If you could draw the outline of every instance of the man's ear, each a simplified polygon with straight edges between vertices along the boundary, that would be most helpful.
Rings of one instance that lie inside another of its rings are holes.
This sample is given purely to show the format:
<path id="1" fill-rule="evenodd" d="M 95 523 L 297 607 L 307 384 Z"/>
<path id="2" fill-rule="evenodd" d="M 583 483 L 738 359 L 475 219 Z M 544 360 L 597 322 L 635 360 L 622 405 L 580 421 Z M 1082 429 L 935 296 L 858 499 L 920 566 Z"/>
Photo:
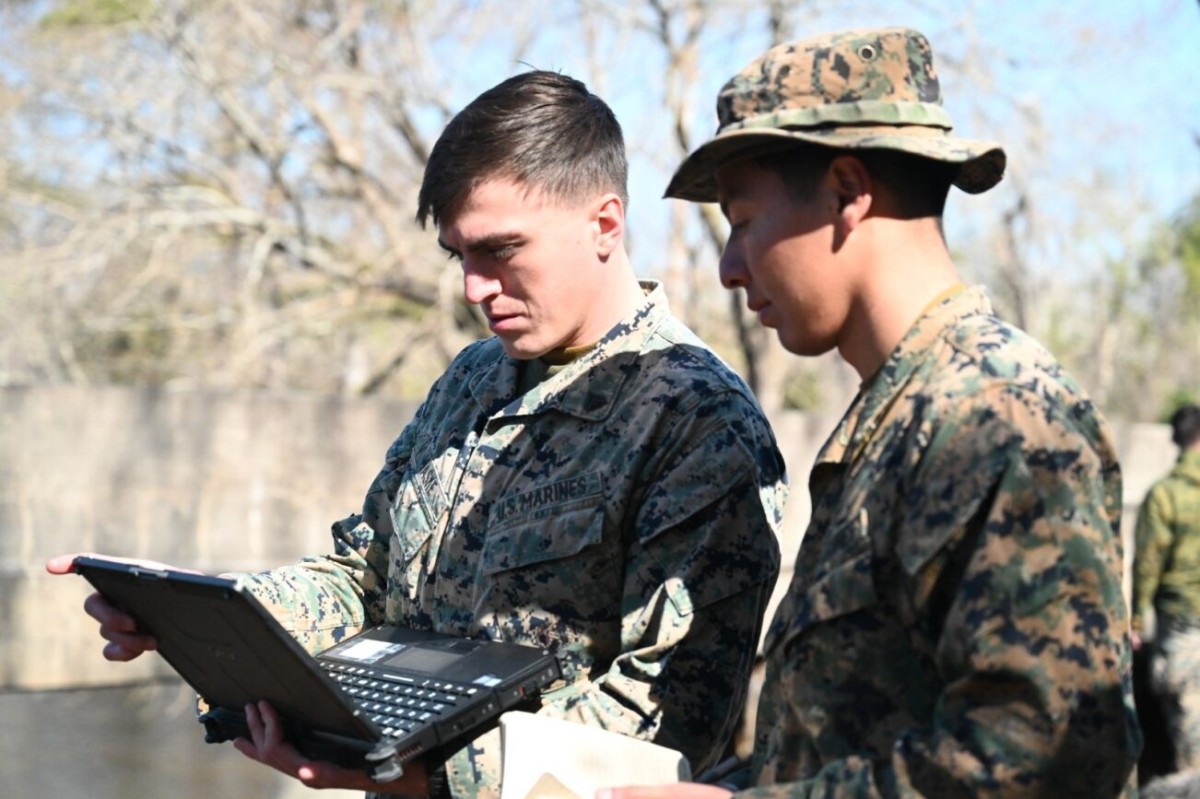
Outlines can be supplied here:
<path id="1" fill-rule="evenodd" d="M 622 244 L 625 228 L 625 214 L 624 203 L 616 193 L 608 193 L 603 195 L 596 200 L 594 221 L 595 220 L 597 235 L 596 240 L 597 252 L 602 258 L 606 258 Z"/>
<path id="2" fill-rule="evenodd" d="M 848 233 L 855 229 L 868 214 L 872 208 L 875 191 L 871 174 L 862 161 L 851 155 L 844 155 L 836 158 L 831 162 L 828 173 L 832 188 L 837 198 L 838 221 L 843 233 Z"/>

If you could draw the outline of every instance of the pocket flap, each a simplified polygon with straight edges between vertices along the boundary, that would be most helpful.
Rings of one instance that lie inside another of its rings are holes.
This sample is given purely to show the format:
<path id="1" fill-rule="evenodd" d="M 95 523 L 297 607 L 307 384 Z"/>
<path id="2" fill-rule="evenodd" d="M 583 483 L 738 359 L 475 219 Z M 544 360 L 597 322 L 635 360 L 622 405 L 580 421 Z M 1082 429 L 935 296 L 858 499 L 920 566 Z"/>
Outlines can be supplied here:
<path id="1" fill-rule="evenodd" d="M 764 643 L 764 649 L 768 651 L 788 641 L 815 625 L 843 617 L 872 606 L 877 602 L 872 560 L 873 554 L 869 550 L 858 552 L 835 566 L 793 598 L 786 598 Z"/>
<path id="2" fill-rule="evenodd" d="M 508 570 L 572 556 L 602 540 L 604 527 L 604 507 L 601 502 L 589 506 L 560 511 L 551 517 L 535 520 L 528 524 L 489 531 L 482 555 L 482 568 L 485 576 Z"/>
<path id="3" fill-rule="evenodd" d="M 876 595 L 872 567 L 872 553 L 868 551 L 859 554 L 832 569 L 807 589 L 797 620 L 803 626 L 808 626 L 849 614 L 875 603 Z"/>

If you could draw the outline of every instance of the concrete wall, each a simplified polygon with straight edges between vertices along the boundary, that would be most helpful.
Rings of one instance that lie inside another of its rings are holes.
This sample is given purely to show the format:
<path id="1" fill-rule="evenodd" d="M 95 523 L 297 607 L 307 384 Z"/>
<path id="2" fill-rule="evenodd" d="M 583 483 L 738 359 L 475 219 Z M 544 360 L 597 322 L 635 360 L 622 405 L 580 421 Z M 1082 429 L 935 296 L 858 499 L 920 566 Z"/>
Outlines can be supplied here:
<path id="1" fill-rule="evenodd" d="M 42 563 L 53 554 L 85 550 L 148 558 L 212 572 L 263 568 L 327 550 L 329 523 L 357 509 L 388 445 L 416 409 L 411 403 L 253 394 L 176 393 L 115 388 L 45 388 L 0 390 L 0 691 L 121 684 L 169 673 L 158 658 L 144 658 L 133 664 L 109 664 L 101 658 L 94 625 L 79 609 L 89 589 L 83 578 L 47 576 Z M 772 419 L 794 482 L 782 550 L 791 559 L 808 515 L 807 471 L 836 418 L 786 413 Z M 1154 425 L 1118 425 L 1117 434 L 1126 475 L 1126 531 L 1149 484 L 1168 469 L 1175 455 L 1166 427 Z"/>
<path id="2" fill-rule="evenodd" d="M 47 576 L 42 565 L 48 555 L 85 550 L 149 558 L 206 571 L 251 570 L 293 560 L 301 554 L 327 551 L 329 523 L 358 509 L 364 490 L 380 466 L 385 449 L 416 408 L 412 404 L 256 394 L 173 393 L 122 389 L 39 388 L 0 391 L 0 687 L 31 689 L 126 682 L 164 668 L 157 658 L 122 667 L 102 661 L 93 623 L 79 609 L 90 590 L 83 578 Z"/>

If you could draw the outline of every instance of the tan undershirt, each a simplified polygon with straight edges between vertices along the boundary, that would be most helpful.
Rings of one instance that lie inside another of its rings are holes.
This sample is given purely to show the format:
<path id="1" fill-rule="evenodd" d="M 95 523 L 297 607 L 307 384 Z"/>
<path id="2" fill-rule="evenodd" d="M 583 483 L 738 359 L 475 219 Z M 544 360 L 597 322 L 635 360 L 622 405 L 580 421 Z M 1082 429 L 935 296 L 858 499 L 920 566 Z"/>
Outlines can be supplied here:
<path id="1" fill-rule="evenodd" d="M 559 348 L 551 351 L 538 358 L 521 362 L 518 368 L 517 395 L 523 395 L 533 388 L 561 371 L 567 366 L 590 352 L 596 347 L 594 343 L 580 346 Z"/>

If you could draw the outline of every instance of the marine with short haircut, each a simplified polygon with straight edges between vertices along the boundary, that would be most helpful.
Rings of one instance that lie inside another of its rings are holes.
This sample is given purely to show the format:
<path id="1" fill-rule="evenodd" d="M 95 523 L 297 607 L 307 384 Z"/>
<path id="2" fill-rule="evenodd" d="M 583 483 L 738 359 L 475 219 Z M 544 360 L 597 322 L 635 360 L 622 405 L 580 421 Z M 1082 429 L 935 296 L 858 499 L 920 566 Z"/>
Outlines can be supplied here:
<path id="1" fill-rule="evenodd" d="M 481 309 L 494 335 L 459 352 L 389 450 L 359 512 L 333 526 L 333 553 L 246 578 L 249 588 L 311 652 L 325 648 L 370 624 L 387 623 L 545 647 L 557 655 L 563 678 L 543 694 L 541 712 L 676 748 L 700 771 L 720 757 L 740 720 L 768 599 L 780 568 L 776 533 L 786 491 L 783 462 L 766 418 L 746 384 L 670 312 L 661 286 L 637 280 L 625 249 L 626 163 L 622 132 L 611 110 L 576 79 L 539 70 L 518 75 L 483 93 L 453 118 L 432 150 L 419 197 L 418 220 L 436 223 L 440 245 L 462 265 L 464 298 Z M 251 736 L 236 743 L 240 751 L 316 787 L 360 787 L 410 794 L 496 797 L 500 786 L 499 731 L 486 734 L 450 757 L 443 780 L 425 784 L 417 767 L 393 784 L 371 786 L 364 774 L 308 761 L 281 739 L 272 707 L 248 708 Z M 129 659 L 148 647 L 127 618 L 93 596 L 88 611 L 101 621 L 109 659 Z M 69 569 L 69 559 L 55 559 L 51 570 Z"/>
<path id="2" fill-rule="evenodd" d="M 1121 585 L 1121 478 L 1110 428 L 1083 391 L 1039 343 L 995 315 L 985 289 L 962 285 L 942 232 L 943 205 L 952 184 L 972 194 L 988 190 L 1002 178 L 1006 156 L 1000 145 L 952 137 L 928 40 L 909 28 L 886 28 L 829 34 L 772 48 L 724 85 L 718 101 L 719 132 L 685 159 L 669 184 L 668 196 L 720 204 L 732 227 L 719 269 L 725 287 L 744 290 L 747 304 L 794 354 L 818 355 L 835 349 L 860 375 L 861 390 L 819 453 L 808 481 L 813 507 L 789 588 L 769 628 L 752 764 L 741 783 L 616 790 L 620 798 L 720 797 L 739 787 L 747 797 L 1108 797 L 1136 795 L 1134 769 L 1141 743 L 1132 699 L 1129 625 Z"/>

